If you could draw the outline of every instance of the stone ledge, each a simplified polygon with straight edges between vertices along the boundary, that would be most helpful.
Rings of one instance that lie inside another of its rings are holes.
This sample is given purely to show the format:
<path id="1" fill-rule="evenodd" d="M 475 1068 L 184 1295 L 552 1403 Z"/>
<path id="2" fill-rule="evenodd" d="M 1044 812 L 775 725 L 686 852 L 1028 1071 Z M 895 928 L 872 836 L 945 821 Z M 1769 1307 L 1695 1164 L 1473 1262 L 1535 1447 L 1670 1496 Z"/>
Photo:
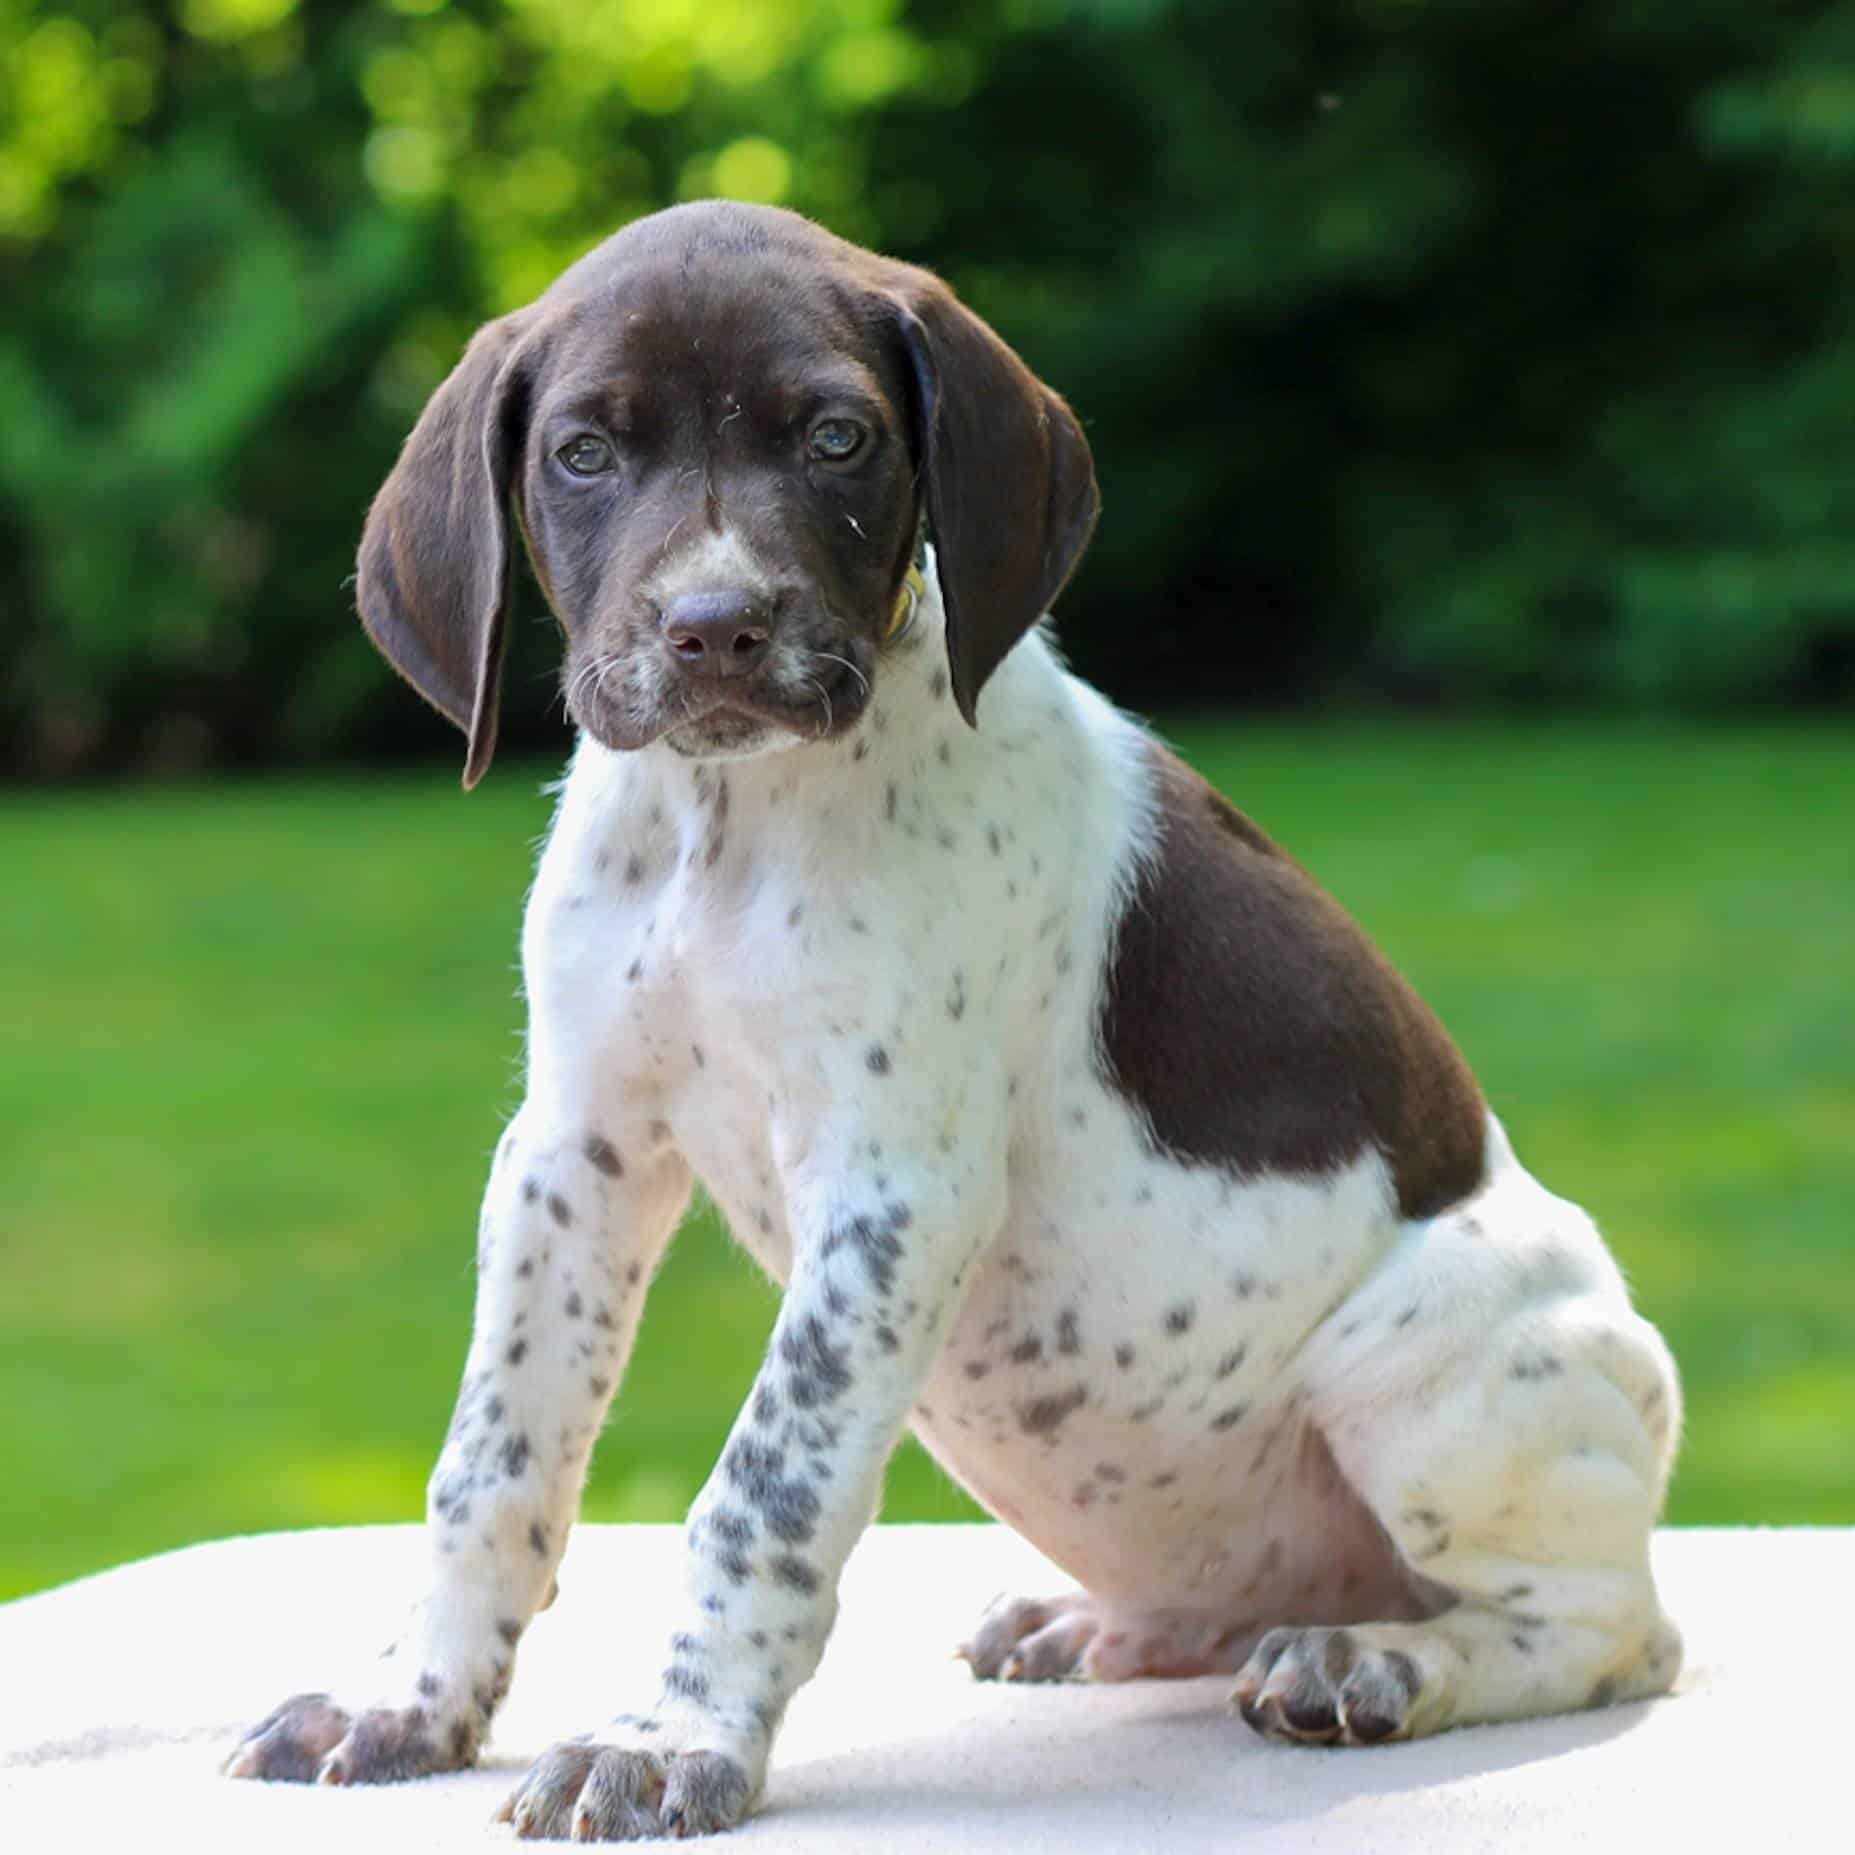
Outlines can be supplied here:
<path id="1" fill-rule="evenodd" d="M 1655 1554 L 1667 1604 L 1687 1635 L 1688 1667 L 1672 1699 L 1368 1750 L 1305 1750 L 1264 1745 L 1223 1708 L 1228 1680 L 1030 1688 L 975 1684 L 948 1652 L 996 1592 L 1061 1590 L 1067 1581 L 999 1527 L 875 1528 L 846 1571 L 840 1628 L 818 1677 L 794 1702 L 761 1810 L 727 1846 L 811 1852 L 1241 1850 L 1259 1855 L 1395 1855 L 1396 1851 L 1755 1850 L 1808 1855 L 1853 1847 L 1847 1643 L 1855 1639 L 1855 1530 L 1680 1530 L 1659 1534 Z M 514 1689 L 481 1769 L 403 1786 L 349 1790 L 228 1783 L 214 1769 L 238 1729 L 291 1692 L 326 1685 L 388 1641 L 417 1586 L 422 1555 L 418 1528 L 349 1529 L 220 1541 L 135 1564 L 0 1608 L 0 1847 L 93 1849 L 183 1838 L 194 1851 L 454 1851 L 512 1845 L 491 1813 L 534 1753 L 654 1694 L 681 1529 L 580 1526 L 561 1572 L 562 1600 L 530 1632 Z"/>

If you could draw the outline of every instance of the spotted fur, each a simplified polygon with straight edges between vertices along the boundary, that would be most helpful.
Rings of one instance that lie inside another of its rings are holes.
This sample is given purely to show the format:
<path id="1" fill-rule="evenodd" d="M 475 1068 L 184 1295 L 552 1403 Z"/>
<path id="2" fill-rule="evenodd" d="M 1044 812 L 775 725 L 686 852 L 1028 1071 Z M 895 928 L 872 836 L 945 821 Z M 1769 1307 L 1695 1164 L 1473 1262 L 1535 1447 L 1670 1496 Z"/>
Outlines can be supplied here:
<path id="1" fill-rule="evenodd" d="M 527 1622 L 550 1598 L 592 1445 L 628 1357 L 650 1277 L 698 1178 L 784 1295 L 756 1381 L 688 1521 L 684 1584 L 660 1669 L 613 1671 L 634 1707 L 540 1760 L 504 1812 L 520 1835 L 618 1837 L 726 1829 L 760 1793 L 781 1715 L 825 1649 L 845 1558 L 876 1507 L 885 1460 L 908 1426 L 966 1488 L 1077 1579 L 1076 1595 L 1001 1606 L 964 1649 L 978 1676 L 1036 1680 L 1235 1671 L 1243 1716 L 1284 1738 L 1361 1742 L 1662 1692 L 1680 1661 L 1651 1584 L 1646 1548 L 1679 1426 L 1674 1372 L 1586 1217 L 1524 1172 L 1446 1038 L 1341 913 L 1254 828 L 1220 811 L 1178 824 L 1203 791 L 1138 727 L 1065 671 L 1041 630 L 959 676 L 942 559 L 931 549 L 910 625 L 869 622 L 853 716 L 608 742 L 587 722 L 541 859 L 522 938 L 530 1014 L 527 1097 L 496 1150 L 479 1227 L 477 1319 L 456 1413 L 430 1486 L 431 1589 L 372 1682 L 285 1703 L 231 1757 L 235 1775 L 375 1782 L 468 1763 L 484 1738 Z M 758 575 L 753 534 L 729 526 L 723 501 L 661 556 L 684 594 L 713 562 Z M 1148 931 L 1158 920 L 1240 974 L 1189 1002 Z M 1217 915 L 1195 919 L 1178 869 L 1226 844 Z M 1272 1011 L 1293 1001 L 1294 1036 L 1217 1016 Z M 671 672 L 655 662 L 624 686 L 656 689 Z"/>

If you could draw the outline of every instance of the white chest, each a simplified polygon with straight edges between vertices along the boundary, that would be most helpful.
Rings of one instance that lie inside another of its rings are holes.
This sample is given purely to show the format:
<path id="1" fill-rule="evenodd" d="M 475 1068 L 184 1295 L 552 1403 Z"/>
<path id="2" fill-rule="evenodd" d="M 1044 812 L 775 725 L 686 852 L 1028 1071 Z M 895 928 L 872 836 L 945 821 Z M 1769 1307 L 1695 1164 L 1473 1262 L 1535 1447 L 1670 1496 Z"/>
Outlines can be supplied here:
<path id="1" fill-rule="evenodd" d="M 788 1277 L 801 1184 L 823 1130 L 851 1125 L 859 1164 L 933 1166 L 960 1141 L 994 1142 L 1006 1190 L 915 1418 L 931 1448 L 990 1505 L 1098 1585 L 1137 1575 L 1184 1588 L 1207 1574 L 1194 1545 L 1208 1521 L 1239 1542 L 1259 1487 L 1271 1512 L 1332 1497 L 1298 1453 L 1297 1354 L 1306 1337 L 1381 1259 L 1396 1236 L 1376 1159 L 1338 1181 L 1242 1185 L 1155 1153 L 1133 1108 L 1103 1079 L 1094 1037 L 1111 924 L 1145 826 L 1128 768 L 1135 734 L 1038 651 L 1001 682 L 981 733 L 926 708 L 873 734 L 864 752 L 703 766 L 581 751 L 530 904 L 526 950 L 539 1072 L 576 1074 L 624 1119 L 664 1125 L 744 1245 L 777 1280 Z M 1138 1475 L 1137 1527 L 1112 1524 Z"/>

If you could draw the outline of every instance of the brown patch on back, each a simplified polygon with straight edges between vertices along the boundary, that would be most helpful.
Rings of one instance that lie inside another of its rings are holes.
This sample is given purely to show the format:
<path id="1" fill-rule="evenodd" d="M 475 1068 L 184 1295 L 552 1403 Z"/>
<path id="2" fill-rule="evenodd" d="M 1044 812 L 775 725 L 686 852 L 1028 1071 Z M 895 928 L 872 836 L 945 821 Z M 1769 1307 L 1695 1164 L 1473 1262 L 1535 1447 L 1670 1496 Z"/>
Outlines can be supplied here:
<path id="1" fill-rule="evenodd" d="M 1145 1111 L 1160 1147 L 1179 1159 L 1242 1173 L 1328 1173 L 1374 1146 L 1387 1157 L 1404 1217 L 1431 1216 L 1468 1195 L 1483 1178 L 1486 1111 L 1471 1072 L 1440 1023 L 1341 908 L 1307 874 L 1198 775 L 1157 744 L 1150 749 L 1160 828 L 1159 845 L 1125 913 L 1103 1012 L 1103 1040 L 1112 1082 Z"/>

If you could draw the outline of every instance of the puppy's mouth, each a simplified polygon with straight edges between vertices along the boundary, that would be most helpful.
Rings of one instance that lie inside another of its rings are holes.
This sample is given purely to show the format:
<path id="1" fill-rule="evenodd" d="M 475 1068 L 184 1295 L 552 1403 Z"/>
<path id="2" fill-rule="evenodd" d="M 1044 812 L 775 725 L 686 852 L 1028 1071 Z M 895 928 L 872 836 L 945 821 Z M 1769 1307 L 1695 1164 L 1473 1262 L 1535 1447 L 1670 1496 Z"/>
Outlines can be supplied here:
<path id="1" fill-rule="evenodd" d="M 569 679 L 566 704 L 571 718 L 602 744 L 617 751 L 636 751 L 660 739 L 686 757 L 734 757 L 770 746 L 835 739 L 856 728 L 871 695 L 871 649 L 853 637 L 822 647 L 781 647 L 762 669 L 742 678 L 692 678 L 660 663 L 633 666 L 617 661 L 580 666 Z"/>

